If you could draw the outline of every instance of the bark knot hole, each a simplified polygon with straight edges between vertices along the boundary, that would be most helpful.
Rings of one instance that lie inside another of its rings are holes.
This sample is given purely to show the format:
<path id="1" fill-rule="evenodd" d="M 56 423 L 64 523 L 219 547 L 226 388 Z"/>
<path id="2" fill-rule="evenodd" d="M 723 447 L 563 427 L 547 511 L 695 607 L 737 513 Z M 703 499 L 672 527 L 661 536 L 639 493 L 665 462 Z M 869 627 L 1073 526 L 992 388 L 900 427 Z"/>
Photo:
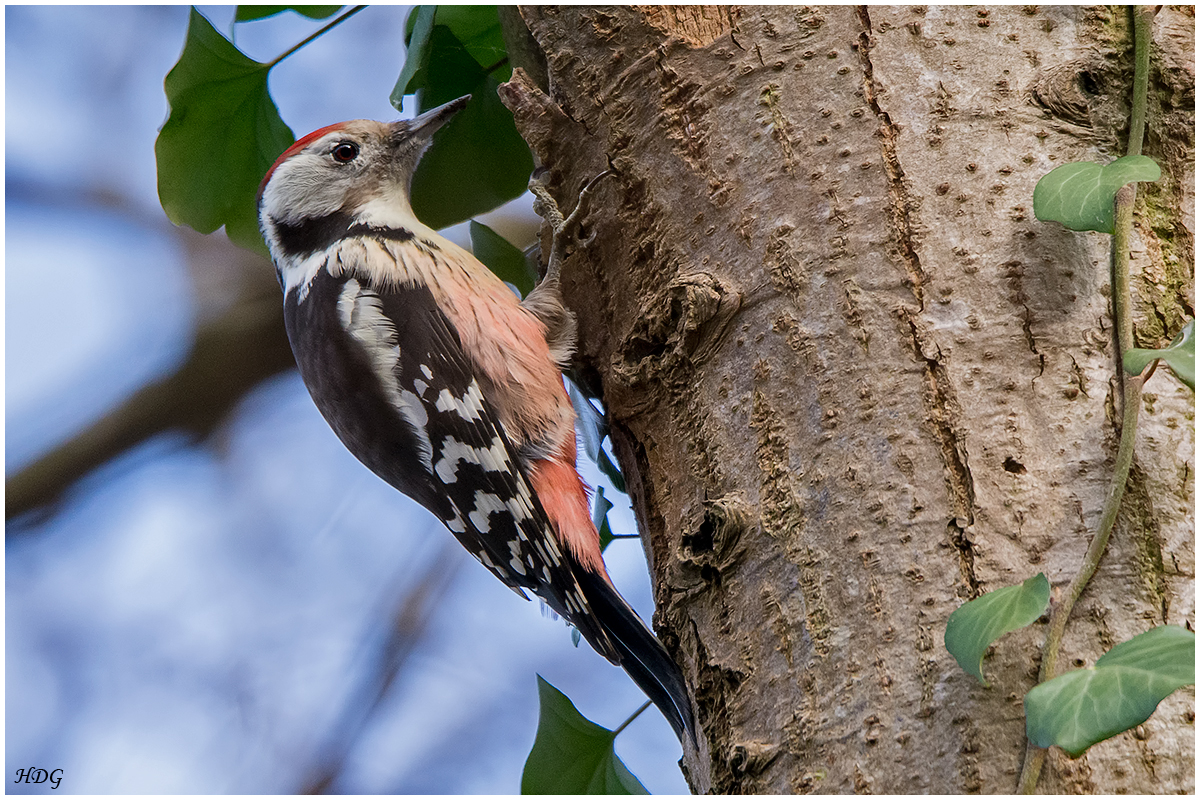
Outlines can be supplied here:
<path id="1" fill-rule="evenodd" d="M 1020 462 L 1011 456 L 1007 456 L 1003 463 L 1004 470 L 1012 474 L 1023 475 L 1027 473 L 1026 467 Z"/>

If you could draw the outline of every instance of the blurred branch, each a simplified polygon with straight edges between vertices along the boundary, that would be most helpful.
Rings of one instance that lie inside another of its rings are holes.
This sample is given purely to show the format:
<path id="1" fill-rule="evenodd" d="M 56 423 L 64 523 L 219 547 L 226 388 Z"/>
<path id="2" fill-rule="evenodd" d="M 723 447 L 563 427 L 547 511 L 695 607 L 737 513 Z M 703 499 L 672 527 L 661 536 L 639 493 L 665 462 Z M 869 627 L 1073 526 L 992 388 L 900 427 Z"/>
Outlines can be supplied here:
<path id="1" fill-rule="evenodd" d="M 67 490 L 90 471 L 153 436 L 168 430 L 180 430 L 199 439 L 211 433 L 247 393 L 263 380 L 295 366 L 282 322 L 282 305 L 270 265 L 260 257 L 234 247 L 223 235 L 206 236 L 170 225 L 162 215 L 153 213 L 110 191 L 72 193 L 19 184 L 8 188 L 16 195 L 50 206 L 101 208 L 174 238 L 184 251 L 195 289 L 199 324 L 194 344 L 187 358 L 175 373 L 145 387 L 92 425 L 6 480 L 6 521 L 38 509 L 47 514 Z M 26 526 L 9 526 L 7 535 L 19 534 Z"/>
<path id="2" fill-rule="evenodd" d="M 392 687 L 404 664 L 424 635 L 430 619 L 450 585 L 461 561 L 457 556 L 458 545 L 449 537 L 427 570 L 399 602 L 392 613 L 390 630 L 379 656 L 376 672 L 347 703 L 328 740 L 325 753 L 319 756 L 317 768 L 300 790 L 299 794 L 325 794 L 330 792 L 344 768 L 346 760 Z"/>
<path id="3" fill-rule="evenodd" d="M 56 447 L 6 481 L 6 520 L 56 502 L 71 485 L 98 466 L 147 439 L 166 430 L 178 429 L 199 438 L 211 433 L 241 398 L 262 380 L 292 367 L 294 362 L 282 323 L 282 306 L 276 290 L 268 296 L 245 296 L 221 315 L 200 327 L 192 351 L 177 372 L 136 392 L 132 397 L 74 438 Z"/>

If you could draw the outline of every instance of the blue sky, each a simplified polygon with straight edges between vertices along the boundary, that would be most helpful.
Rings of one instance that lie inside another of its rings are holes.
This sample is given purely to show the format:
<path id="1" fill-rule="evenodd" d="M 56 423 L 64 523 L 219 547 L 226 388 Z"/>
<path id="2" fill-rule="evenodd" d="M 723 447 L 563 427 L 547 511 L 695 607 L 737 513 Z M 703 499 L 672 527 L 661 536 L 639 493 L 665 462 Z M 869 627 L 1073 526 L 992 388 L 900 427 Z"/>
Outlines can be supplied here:
<path id="1" fill-rule="evenodd" d="M 433 563 L 444 563 L 449 576 L 420 642 L 346 759 L 336 791 L 378 793 L 514 793 L 537 724 L 536 672 L 567 693 L 589 718 L 613 728 L 644 701 L 637 687 L 585 645 L 575 649 L 565 626 L 514 595 L 465 554 L 435 520 L 359 466 L 329 431 L 294 372 L 260 385 L 214 436 L 200 444 L 163 434 L 96 471 L 73 490 L 55 515 L 8 540 L 6 550 L 6 763 L 10 773 L 22 766 L 63 769 L 63 793 L 291 793 L 301 788 L 339 733 L 345 711 L 375 673 L 387 619 Z M 203 306 L 186 245 L 165 220 L 157 201 L 152 144 L 168 110 L 161 83 L 183 46 L 188 7 L 10 6 L 5 10 L 6 78 L 6 475 L 81 429 L 150 379 L 169 373 L 185 355 Z M 395 118 L 387 99 L 403 60 L 404 7 L 371 7 L 275 68 L 270 88 L 283 116 L 297 135 L 344 118 Z M 663 718 L 650 710 L 620 735 L 617 752 L 655 793 L 684 792 L 677 742 Z M 321 24 L 287 14 L 237 27 L 236 42 L 252 57 L 268 61 Z M 607 552 L 613 579 L 646 619 L 653 608 L 641 547 L 633 540 L 616 542 Z M 233 7 L 200 7 L 220 31 L 230 32 Z M 635 530 L 628 503 L 617 494 L 614 529 Z M 9 791 L 50 791 L 49 787 L 8 786 Z"/>

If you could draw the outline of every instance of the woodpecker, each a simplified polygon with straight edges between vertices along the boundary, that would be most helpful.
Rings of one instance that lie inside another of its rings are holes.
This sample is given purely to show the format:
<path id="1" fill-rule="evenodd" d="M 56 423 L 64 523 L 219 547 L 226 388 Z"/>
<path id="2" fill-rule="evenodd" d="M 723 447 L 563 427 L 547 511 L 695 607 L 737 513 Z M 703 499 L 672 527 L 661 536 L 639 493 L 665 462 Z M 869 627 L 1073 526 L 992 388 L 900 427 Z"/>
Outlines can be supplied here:
<path id="1" fill-rule="evenodd" d="M 614 587 L 606 571 L 583 480 L 576 471 L 575 415 L 561 378 L 574 346 L 574 318 L 562 303 L 556 279 L 544 280 L 523 301 L 474 257 L 417 220 L 408 199 L 412 173 L 436 131 L 467 104 L 468 95 L 409 120 L 387 123 L 359 119 L 322 128 L 294 142 L 265 174 L 258 197 L 260 224 L 283 290 L 286 331 L 302 377 L 318 409 L 349 451 L 382 479 L 435 514 L 470 553 L 520 596 L 530 591 L 576 628 L 596 651 L 624 669 L 660 709 L 680 739 L 695 742 L 693 717 L 682 674 L 668 653 Z"/>

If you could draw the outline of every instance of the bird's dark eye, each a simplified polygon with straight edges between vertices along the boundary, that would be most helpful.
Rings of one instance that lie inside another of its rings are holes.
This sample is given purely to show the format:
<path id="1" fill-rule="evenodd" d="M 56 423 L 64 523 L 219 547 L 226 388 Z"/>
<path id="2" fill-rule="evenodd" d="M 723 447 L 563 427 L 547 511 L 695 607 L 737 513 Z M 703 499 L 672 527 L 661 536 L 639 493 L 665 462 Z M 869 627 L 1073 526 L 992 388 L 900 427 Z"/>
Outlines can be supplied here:
<path id="1" fill-rule="evenodd" d="M 358 145 L 350 142 L 341 142 L 334 147 L 331 153 L 334 160 L 339 163 L 348 163 L 354 160 L 358 156 L 360 151 Z"/>

